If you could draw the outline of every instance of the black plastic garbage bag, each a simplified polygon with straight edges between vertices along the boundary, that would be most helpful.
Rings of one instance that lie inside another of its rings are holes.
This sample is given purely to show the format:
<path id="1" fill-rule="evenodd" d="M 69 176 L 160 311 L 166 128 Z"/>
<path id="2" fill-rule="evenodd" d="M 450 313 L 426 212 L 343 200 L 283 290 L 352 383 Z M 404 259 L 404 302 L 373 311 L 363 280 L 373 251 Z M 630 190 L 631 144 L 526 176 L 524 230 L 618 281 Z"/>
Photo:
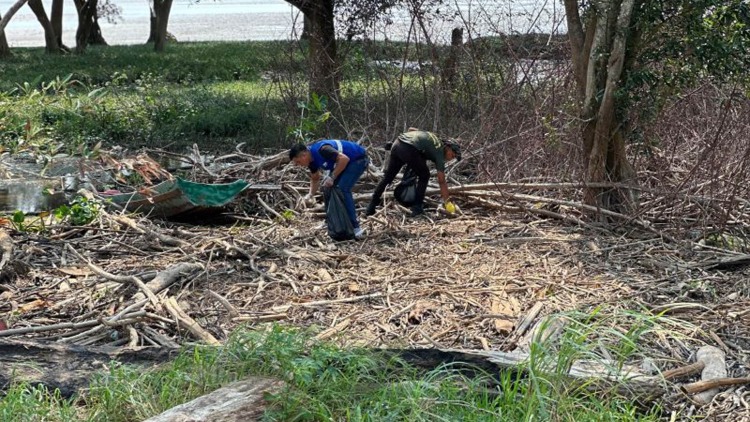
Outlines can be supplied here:
<path id="1" fill-rule="evenodd" d="M 400 204 L 406 207 L 410 207 L 417 204 L 417 180 L 418 178 L 416 174 L 410 167 L 406 167 L 401 182 L 398 183 L 394 189 L 394 197 Z"/>
<path id="2" fill-rule="evenodd" d="M 328 234 L 333 240 L 340 241 L 355 239 L 354 229 L 345 206 L 343 195 L 339 187 L 335 186 L 325 190 L 326 204 L 326 219 Z"/>

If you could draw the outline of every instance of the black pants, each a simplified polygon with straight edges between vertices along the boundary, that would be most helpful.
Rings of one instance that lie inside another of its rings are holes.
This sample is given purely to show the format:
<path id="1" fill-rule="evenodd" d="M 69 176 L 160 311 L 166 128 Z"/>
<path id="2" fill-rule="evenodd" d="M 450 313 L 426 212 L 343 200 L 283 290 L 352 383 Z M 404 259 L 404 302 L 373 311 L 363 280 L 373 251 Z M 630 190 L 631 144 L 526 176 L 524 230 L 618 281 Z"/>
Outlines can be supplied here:
<path id="1" fill-rule="evenodd" d="M 373 209 L 379 204 L 383 193 L 387 185 L 391 183 L 404 165 L 410 166 L 418 177 L 416 202 L 418 206 L 422 206 L 430 175 L 426 160 L 423 154 L 415 147 L 404 142 L 396 141 L 391 148 L 389 162 L 382 179 L 374 191 L 370 204 L 370 208 Z"/>

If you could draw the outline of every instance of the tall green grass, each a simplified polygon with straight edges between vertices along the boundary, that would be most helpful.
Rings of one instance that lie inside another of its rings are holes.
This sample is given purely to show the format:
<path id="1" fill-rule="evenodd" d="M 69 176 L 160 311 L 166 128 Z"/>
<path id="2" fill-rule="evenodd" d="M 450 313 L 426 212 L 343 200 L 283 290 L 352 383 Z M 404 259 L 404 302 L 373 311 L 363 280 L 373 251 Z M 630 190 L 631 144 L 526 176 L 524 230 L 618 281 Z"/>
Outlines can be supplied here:
<path id="1" fill-rule="evenodd" d="M 533 348 L 531 360 L 518 371 L 504 371 L 492 374 L 475 370 L 472 377 L 453 363 L 431 370 L 417 369 L 395 356 L 370 350 L 347 349 L 315 341 L 309 333 L 273 325 L 264 330 L 237 331 L 225 346 L 218 348 L 201 347 L 183 353 L 174 362 L 150 370 L 112 363 L 109 371 L 97 377 L 86 392 L 76 399 L 62 399 L 58 394 L 28 385 L 15 385 L 0 401 L 0 421 L 139 421 L 234 381 L 252 375 L 270 376 L 284 380 L 287 386 L 270 397 L 265 420 L 284 421 L 634 421 L 658 421 L 658 407 L 645 411 L 619 395 L 590 392 L 582 386 L 573 388 L 551 362 L 562 354 L 565 360 L 579 358 L 588 341 L 573 334 L 564 334 L 557 346 L 539 344 Z M 575 346 L 562 344 L 575 340 Z"/>

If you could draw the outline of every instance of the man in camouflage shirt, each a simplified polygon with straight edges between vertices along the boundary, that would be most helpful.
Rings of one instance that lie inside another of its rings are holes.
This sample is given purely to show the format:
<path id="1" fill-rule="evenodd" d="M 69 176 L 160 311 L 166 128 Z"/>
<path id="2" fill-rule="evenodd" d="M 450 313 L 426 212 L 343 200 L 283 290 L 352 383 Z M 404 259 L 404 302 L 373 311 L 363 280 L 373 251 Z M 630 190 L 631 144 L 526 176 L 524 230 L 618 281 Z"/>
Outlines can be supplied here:
<path id="1" fill-rule="evenodd" d="M 404 165 L 413 169 L 418 179 L 416 204 L 411 207 L 412 217 L 424 213 L 424 197 L 430 174 L 427 164 L 427 160 L 434 162 L 437 172 L 437 177 L 446 211 L 451 213 L 456 209 L 450 200 L 445 175 L 445 163 L 453 159 L 461 160 L 461 151 L 459 146 L 456 142 L 449 140 L 443 141 L 434 133 L 410 128 L 407 132 L 401 134 L 391 147 L 389 161 L 383 178 L 376 188 L 366 211 L 366 215 L 373 215 L 387 185 L 391 183 Z"/>

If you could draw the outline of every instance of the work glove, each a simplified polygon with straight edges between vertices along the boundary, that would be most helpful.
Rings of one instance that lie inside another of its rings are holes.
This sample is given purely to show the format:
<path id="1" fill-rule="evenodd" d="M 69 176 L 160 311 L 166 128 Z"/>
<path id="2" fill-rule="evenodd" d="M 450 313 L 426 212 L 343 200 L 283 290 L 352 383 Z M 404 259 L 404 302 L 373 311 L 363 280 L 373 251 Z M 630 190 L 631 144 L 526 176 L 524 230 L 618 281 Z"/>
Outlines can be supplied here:
<path id="1" fill-rule="evenodd" d="M 451 215 L 455 214 L 457 210 L 457 206 L 450 201 L 446 201 L 444 204 L 444 207 L 447 213 Z"/>
<path id="2" fill-rule="evenodd" d="M 327 176 L 323 179 L 322 184 L 322 186 L 325 188 L 330 188 L 333 186 L 334 182 L 333 178 Z"/>
<path id="3" fill-rule="evenodd" d="M 308 193 L 299 199 L 298 204 L 297 202 L 297 207 L 303 209 L 312 206 L 314 206 L 316 202 L 315 198 L 312 194 Z"/>

